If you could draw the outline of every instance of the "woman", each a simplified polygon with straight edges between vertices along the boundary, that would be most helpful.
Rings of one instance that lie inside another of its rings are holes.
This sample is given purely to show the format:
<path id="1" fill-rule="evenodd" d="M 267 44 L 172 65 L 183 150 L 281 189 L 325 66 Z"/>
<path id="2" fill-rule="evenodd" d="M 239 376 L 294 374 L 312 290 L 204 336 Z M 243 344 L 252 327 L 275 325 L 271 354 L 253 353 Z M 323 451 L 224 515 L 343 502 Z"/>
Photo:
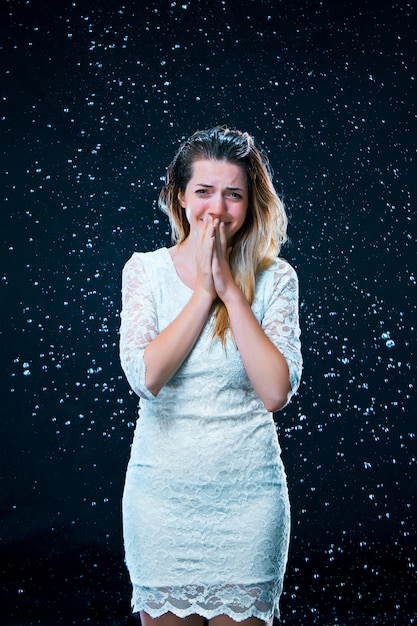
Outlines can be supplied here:
<path id="1" fill-rule="evenodd" d="M 212 626 L 227 626 L 236 622 L 255 626 L 279 616 L 278 604 L 287 560 L 290 521 L 287 484 L 272 414 L 285 406 L 298 387 L 301 371 L 298 313 L 298 283 L 294 269 L 277 255 L 285 239 L 287 222 L 284 209 L 273 187 L 267 159 L 248 134 L 218 126 L 208 131 L 198 131 L 182 144 L 169 167 L 165 185 L 160 194 L 160 205 L 170 218 L 175 246 L 148 253 L 134 253 L 123 270 L 121 328 L 121 363 L 131 387 L 140 397 L 140 416 L 135 431 L 123 498 L 123 519 L 126 560 L 133 587 L 132 607 L 145 626 L 201 626 L 205 617 Z"/>

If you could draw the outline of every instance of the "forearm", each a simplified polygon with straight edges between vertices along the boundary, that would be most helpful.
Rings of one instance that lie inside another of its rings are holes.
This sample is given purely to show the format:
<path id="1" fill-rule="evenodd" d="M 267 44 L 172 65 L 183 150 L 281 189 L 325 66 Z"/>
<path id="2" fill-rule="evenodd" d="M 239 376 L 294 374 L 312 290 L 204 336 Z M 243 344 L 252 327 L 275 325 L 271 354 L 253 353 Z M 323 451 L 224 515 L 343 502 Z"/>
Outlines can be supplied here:
<path id="1" fill-rule="evenodd" d="M 208 294 L 195 291 L 190 300 L 175 320 L 149 343 L 144 352 L 144 359 L 146 370 L 146 387 L 155 397 L 164 385 L 169 381 L 183 363 L 195 344 L 206 322 L 212 301 Z"/>
<path id="2" fill-rule="evenodd" d="M 237 288 L 226 304 L 229 315 L 231 329 L 248 377 L 261 400 L 269 411 L 277 411 L 283 408 L 287 403 L 291 388 L 288 365 L 285 358 L 263 331 L 246 299 Z"/>

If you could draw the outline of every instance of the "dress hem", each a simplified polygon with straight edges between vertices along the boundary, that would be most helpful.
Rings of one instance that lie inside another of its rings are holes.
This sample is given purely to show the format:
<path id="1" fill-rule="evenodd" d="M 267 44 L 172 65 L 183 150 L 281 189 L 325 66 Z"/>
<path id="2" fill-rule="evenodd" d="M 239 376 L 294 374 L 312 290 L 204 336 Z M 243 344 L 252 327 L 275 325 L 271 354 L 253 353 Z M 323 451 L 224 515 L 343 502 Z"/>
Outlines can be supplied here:
<path id="1" fill-rule="evenodd" d="M 185 618 L 191 615 L 198 615 L 208 620 L 224 614 L 236 622 L 241 622 L 251 617 L 255 617 L 267 623 L 273 616 L 280 621 L 280 611 L 276 608 L 267 613 L 257 610 L 253 607 L 243 612 L 236 613 L 228 607 L 222 607 L 217 610 L 207 610 L 203 609 L 199 606 L 190 606 L 185 609 L 181 609 L 170 604 L 166 603 L 162 608 L 154 609 L 145 605 L 141 606 L 136 605 L 132 605 L 132 614 L 139 616 L 140 612 L 144 611 L 152 618 L 156 618 L 168 613 L 171 613 L 180 618 Z"/>

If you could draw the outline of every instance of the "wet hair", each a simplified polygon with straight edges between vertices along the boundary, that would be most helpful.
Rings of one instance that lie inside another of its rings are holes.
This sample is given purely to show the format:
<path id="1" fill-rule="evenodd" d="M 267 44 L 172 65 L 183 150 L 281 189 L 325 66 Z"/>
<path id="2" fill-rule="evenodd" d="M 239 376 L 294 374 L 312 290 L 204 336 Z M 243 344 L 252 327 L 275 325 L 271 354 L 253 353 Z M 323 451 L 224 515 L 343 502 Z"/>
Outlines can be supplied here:
<path id="1" fill-rule="evenodd" d="M 272 171 L 267 157 L 263 150 L 256 146 L 253 137 L 247 133 L 221 126 L 217 126 L 208 130 L 198 131 L 182 142 L 174 158 L 168 167 L 165 184 L 160 193 L 159 206 L 168 215 L 171 225 L 173 242 L 180 244 L 188 237 L 190 229 L 185 210 L 181 205 L 178 196 L 180 192 L 184 193 L 187 185 L 192 176 L 192 164 L 198 160 L 226 161 L 240 166 L 245 173 L 248 190 L 248 206 L 245 222 L 231 241 L 232 249 L 229 260 L 234 279 L 251 305 L 254 299 L 256 279 L 259 273 L 273 264 L 287 238 L 287 219 L 284 207 L 274 188 L 272 180 Z M 213 332 L 213 340 L 217 337 L 225 344 L 229 321 L 227 309 L 218 298 L 215 302 L 215 322 Z"/>

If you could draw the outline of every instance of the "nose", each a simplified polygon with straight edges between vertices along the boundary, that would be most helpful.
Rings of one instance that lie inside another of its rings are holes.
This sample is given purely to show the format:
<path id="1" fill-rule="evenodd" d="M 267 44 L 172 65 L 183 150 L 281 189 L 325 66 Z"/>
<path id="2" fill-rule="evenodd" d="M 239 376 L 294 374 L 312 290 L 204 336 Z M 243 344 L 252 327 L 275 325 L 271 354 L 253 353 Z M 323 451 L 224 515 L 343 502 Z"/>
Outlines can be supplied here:
<path id="1" fill-rule="evenodd" d="M 209 210 L 209 214 L 214 218 L 219 217 L 225 212 L 225 207 L 226 205 L 225 200 L 222 194 L 218 193 L 213 195 L 212 200 L 210 204 Z"/>

